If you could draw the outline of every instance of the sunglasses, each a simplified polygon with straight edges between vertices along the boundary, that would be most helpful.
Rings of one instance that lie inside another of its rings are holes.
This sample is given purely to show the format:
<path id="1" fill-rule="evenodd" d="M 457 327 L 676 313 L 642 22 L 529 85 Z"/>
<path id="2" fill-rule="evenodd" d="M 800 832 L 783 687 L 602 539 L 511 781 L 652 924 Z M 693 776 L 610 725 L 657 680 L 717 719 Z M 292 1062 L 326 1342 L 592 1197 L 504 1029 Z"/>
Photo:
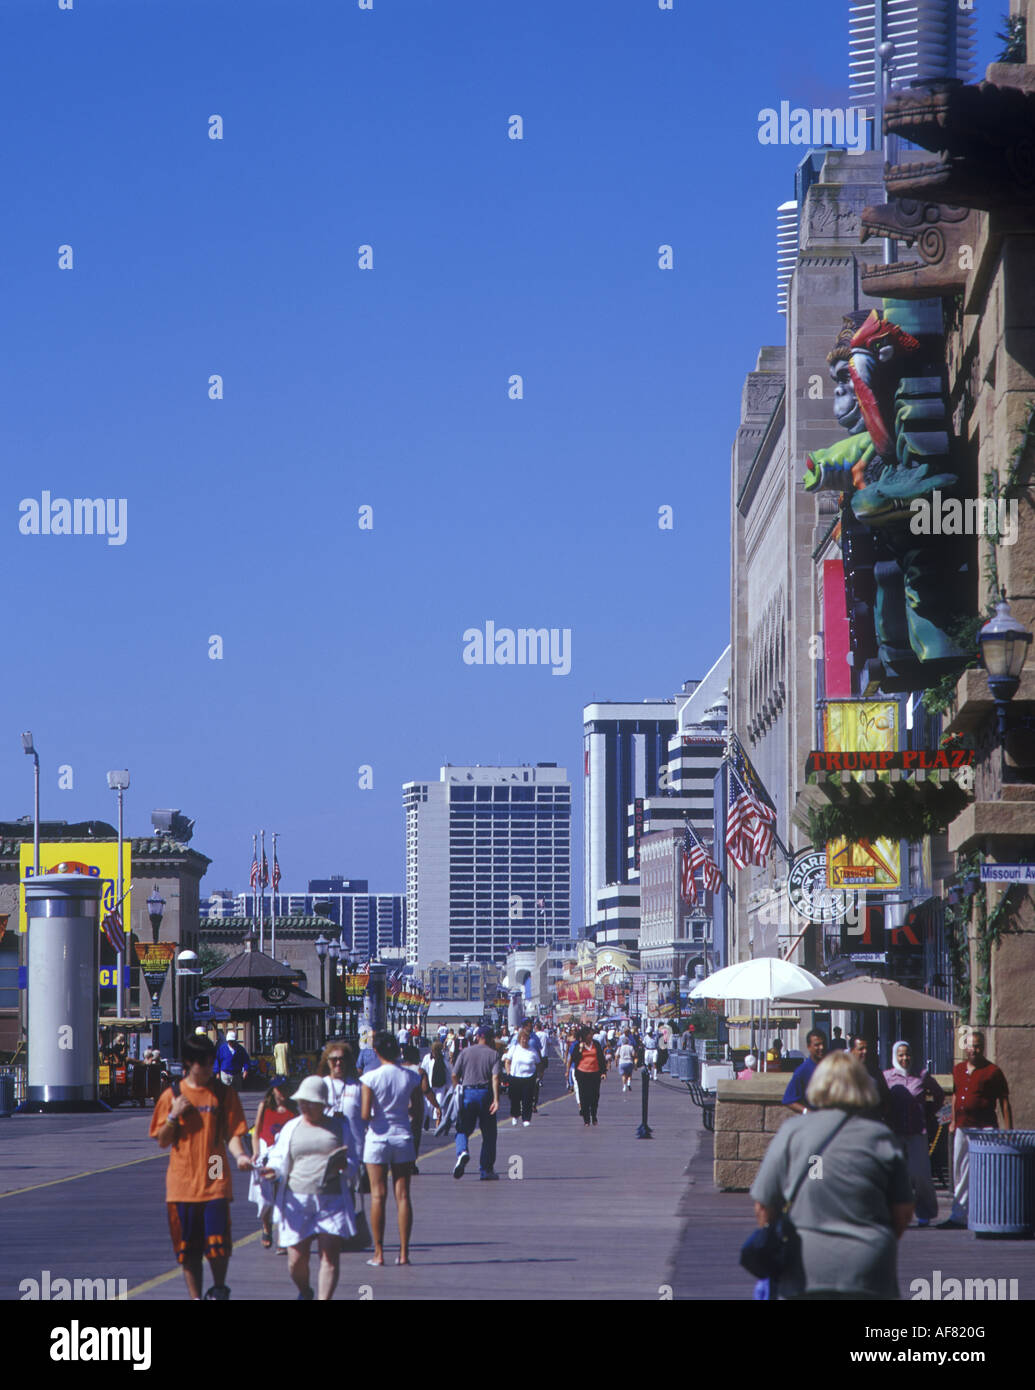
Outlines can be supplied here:
<path id="1" fill-rule="evenodd" d="M 341 1056 L 334 1056 L 327 1059 L 330 1064 L 343 1064 L 345 1059 Z"/>

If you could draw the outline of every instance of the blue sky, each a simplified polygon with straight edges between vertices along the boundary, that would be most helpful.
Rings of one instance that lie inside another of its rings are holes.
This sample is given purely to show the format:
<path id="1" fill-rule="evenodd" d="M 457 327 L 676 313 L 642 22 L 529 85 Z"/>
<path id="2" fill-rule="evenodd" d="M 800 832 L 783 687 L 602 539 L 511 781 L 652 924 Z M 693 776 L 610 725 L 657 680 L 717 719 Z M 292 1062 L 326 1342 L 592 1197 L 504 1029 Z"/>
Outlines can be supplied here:
<path id="1" fill-rule="evenodd" d="M 573 908 L 581 909 L 581 707 L 590 700 L 663 696 L 710 667 L 728 640 L 728 461 L 744 377 L 762 344 L 784 340 L 775 305 L 775 206 L 792 195 L 796 149 L 758 145 L 761 106 L 847 104 L 847 3 L 677 0 L 526 0 L 522 5 L 376 0 L 368 13 L 349 0 L 74 0 L 4 0 L 5 253 L 0 268 L 9 349 L 0 416 L 6 472 L 0 508 L 9 609 L 20 641 L 5 694 L 8 734 L 0 743 L 6 817 L 31 807 L 31 773 L 17 734 L 31 727 L 41 753 L 44 818 L 113 818 L 104 771 L 128 765 L 127 830 L 145 834 L 152 806 L 176 806 L 197 819 L 194 845 L 214 860 L 202 888 L 244 887 L 254 829 L 278 830 L 286 891 L 334 871 L 368 879 L 379 892 L 403 889 L 402 784 L 451 763 L 558 761 L 574 781 Z M 490 619 L 499 626 L 571 628 L 572 669 L 464 666 L 461 633 Z M 48 489 L 53 497 L 120 497 L 128 501 L 128 539 L 19 535 L 19 503 Z M 979 3 L 980 71 L 995 52 L 1000 7 Z M 524 117 L 524 140 L 506 138 L 510 115 Z M 58 246 L 73 246 L 74 270 L 58 270 Z M 360 245 L 374 247 L 373 271 L 356 268 Z M 74 790 L 58 791 L 60 764 L 74 768 Z M 524 377 L 524 400 L 507 399 L 511 374 Z M 373 531 L 357 528 L 360 505 L 374 507 Z M 658 270 L 660 244 L 673 246 L 674 269 Z M 223 116 L 224 140 L 208 139 L 210 115 Z M 674 507 L 674 530 L 656 526 L 662 504 Z M 223 376 L 224 400 L 209 400 L 208 379 Z M 373 790 L 358 788 L 361 764 L 373 766 Z M 223 660 L 208 659 L 211 635 L 223 638 Z"/>

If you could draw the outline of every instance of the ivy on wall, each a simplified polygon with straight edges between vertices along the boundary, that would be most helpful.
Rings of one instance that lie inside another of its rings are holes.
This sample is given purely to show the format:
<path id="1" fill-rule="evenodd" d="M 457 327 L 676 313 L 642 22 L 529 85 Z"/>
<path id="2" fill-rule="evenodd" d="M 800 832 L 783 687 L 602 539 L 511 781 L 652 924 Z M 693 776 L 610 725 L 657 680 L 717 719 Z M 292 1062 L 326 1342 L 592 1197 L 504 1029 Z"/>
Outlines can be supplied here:
<path id="1" fill-rule="evenodd" d="M 970 801 L 970 796 L 954 781 L 940 784 L 938 799 L 927 804 L 915 798 L 895 797 L 863 801 L 857 793 L 843 804 L 814 808 L 809 811 L 809 831 L 811 842 L 818 845 L 842 837 L 852 841 L 875 840 L 881 836 L 917 843 L 926 836 L 941 834 Z"/>

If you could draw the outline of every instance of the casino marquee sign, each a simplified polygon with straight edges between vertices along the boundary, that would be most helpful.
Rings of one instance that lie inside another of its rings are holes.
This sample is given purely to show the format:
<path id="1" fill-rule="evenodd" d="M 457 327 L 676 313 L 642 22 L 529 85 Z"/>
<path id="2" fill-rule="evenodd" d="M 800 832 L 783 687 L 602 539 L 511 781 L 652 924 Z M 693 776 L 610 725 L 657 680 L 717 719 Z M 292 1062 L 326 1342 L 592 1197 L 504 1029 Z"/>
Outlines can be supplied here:
<path id="1" fill-rule="evenodd" d="M 892 770 L 925 771 L 961 769 L 974 766 L 976 754 L 974 749 L 917 749 L 900 751 L 834 751 L 812 750 L 808 755 L 805 773 L 823 773 L 865 771 L 884 772 Z"/>

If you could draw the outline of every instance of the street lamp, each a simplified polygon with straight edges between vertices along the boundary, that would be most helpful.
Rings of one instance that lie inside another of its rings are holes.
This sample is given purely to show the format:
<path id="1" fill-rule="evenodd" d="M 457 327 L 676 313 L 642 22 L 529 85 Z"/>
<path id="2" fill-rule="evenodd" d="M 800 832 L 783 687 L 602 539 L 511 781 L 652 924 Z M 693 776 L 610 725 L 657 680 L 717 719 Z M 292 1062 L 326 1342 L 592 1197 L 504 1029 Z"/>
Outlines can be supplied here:
<path id="1" fill-rule="evenodd" d="M 335 983 L 339 976 L 339 961 L 343 951 L 343 947 L 340 939 L 332 939 L 328 946 L 328 952 L 332 965 L 330 980 L 330 1002 L 332 1006 L 332 1021 L 334 1025 L 334 1035 L 338 1036 L 340 1032 L 337 1009 L 334 1005 Z"/>
<path id="2" fill-rule="evenodd" d="M 989 687 L 995 704 L 997 720 L 997 737 L 1001 744 L 1005 743 L 1007 728 L 1007 707 L 1018 689 L 1021 675 L 1033 638 L 1031 633 L 1011 616 L 1004 587 L 1001 599 L 996 602 L 996 614 L 978 631 L 977 638 L 983 666 L 987 673 Z"/>
<path id="3" fill-rule="evenodd" d="M 23 751 L 34 758 L 34 874 L 38 877 L 40 870 L 39 829 L 40 822 L 39 813 L 39 797 L 40 775 L 39 755 L 34 746 L 32 733 L 27 731 L 21 735 Z"/>
<path id="4" fill-rule="evenodd" d="M 130 784 L 129 770 L 117 770 L 107 772 L 108 788 L 118 792 L 118 826 L 117 877 L 115 911 L 121 924 L 122 918 L 123 880 L 123 794 Z M 124 1017 L 123 974 L 125 950 L 117 952 L 116 1008 L 116 1016 L 120 1018 Z M 128 942 L 131 926 L 127 923 L 123 936 L 124 947 Z"/>
<path id="5" fill-rule="evenodd" d="M 195 976 L 201 973 L 198 967 L 198 956 L 193 950 L 185 949 L 174 958 L 173 966 L 172 1018 L 174 1043 L 180 1052 L 177 1028 L 178 1006 L 178 997 L 181 978 Z M 185 1001 L 180 1000 L 180 1013 L 185 1019 L 186 1011 Z"/>
<path id="6" fill-rule="evenodd" d="M 166 901 L 160 894 L 157 882 L 152 893 L 147 900 L 147 908 L 152 930 L 153 943 L 158 944 L 160 931 Z"/>
<path id="7" fill-rule="evenodd" d="M 320 994 L 321 1002 L 325 1004 L 325 964 L 329 946 L 329 942 L 321 933 L 315 943 L 315 949 L 319 960 L 320 974 Z M 326 1040 L 326 1012 L 321 1010 L 321 1046 Z"/>

